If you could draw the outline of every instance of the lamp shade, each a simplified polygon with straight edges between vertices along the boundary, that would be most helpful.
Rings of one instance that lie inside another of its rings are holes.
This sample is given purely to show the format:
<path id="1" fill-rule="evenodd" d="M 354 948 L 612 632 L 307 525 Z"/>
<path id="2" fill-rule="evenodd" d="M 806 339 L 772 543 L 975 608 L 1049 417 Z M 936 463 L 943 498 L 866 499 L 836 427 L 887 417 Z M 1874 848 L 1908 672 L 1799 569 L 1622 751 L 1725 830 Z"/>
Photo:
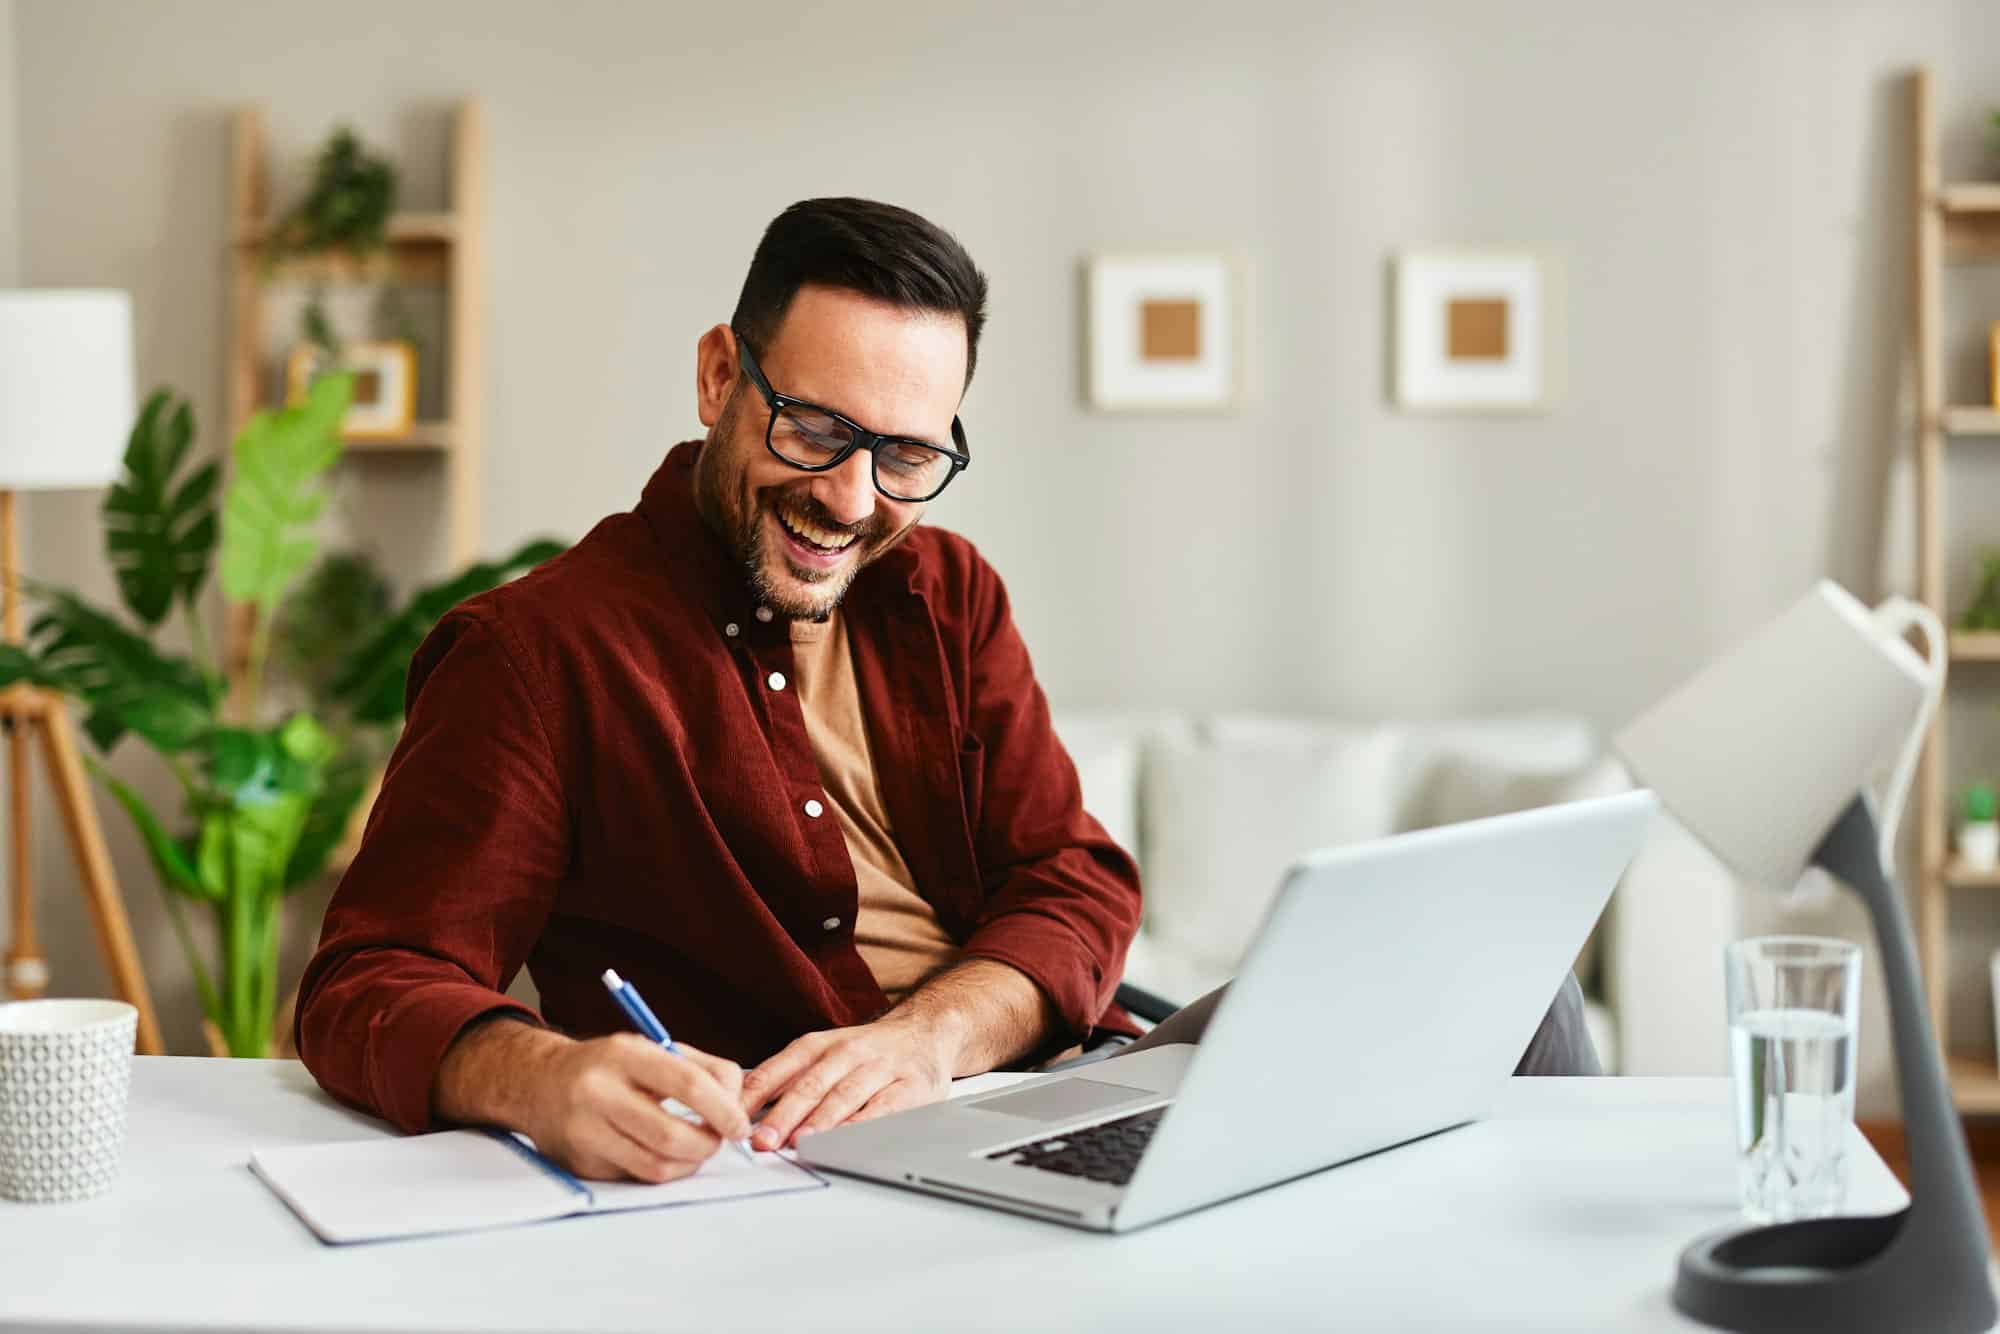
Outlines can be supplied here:
<path id="1" fill-rule="evenodd" d="M 105 485 L 116 478 L 135 413 L 131 304 L 127 293 L 107 290 L 0 290 L 0 489 L 32 490 L 82 488 Z"/>
<path id="2" fill-rule="evenodd" d="M 1883 839 L 1889 843 L 1918 746 L 1943 676 L 1941 633 L 1929 609 L 1898 598 L 1874 612 L 1831 581 L 1824 581 L 1747 641 L 1713 663 L 1624 730 L 1614 742 L 1634 773 L 1687 828 L 1747 881 L 1786 890 L 1796 882 L 1829 829 L 1904 742 Z M 1936 661 L 1927 664 L 1900 636 L 1912 622 L 1924 625 Z"/>

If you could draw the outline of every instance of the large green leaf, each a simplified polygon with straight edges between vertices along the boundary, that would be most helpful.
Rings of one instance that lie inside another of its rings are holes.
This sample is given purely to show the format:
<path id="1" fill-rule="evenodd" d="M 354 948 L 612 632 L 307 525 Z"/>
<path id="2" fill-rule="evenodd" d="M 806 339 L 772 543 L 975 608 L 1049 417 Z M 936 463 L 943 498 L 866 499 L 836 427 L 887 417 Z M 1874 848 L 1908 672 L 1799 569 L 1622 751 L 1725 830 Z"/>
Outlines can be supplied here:
<path id="1" fill-rule="evenodd" d="M 102 507 L 107 554 L 126 605 L 144 624 L 157 625 L 167 616 L 176 597 L 191 605 L 206 579 L 218 533 L 215 494 L 220 477 L 219 463 L 210 462 L 176 485 L 175 472 L 185 460 L 193 437 L 193 422 L 188 405 L 163 388 L 152 394 L 131 432 L 120 477 L 107 494 Z"/>
<path id="2" fill-rule="evenodd" d="M 32 591 L 45 608 L 30 627 L 29 637 L 45 684 L 53 684 L 81 700 L 86 710 L 85 729 L 100 750 L 108 751 L 128 729 L 169 755 L 189 748 L 215 725 L 222 684 L 207 677 L 188 659 L 161 654 L 150 641 L 68 592 L 38 587 Z"/>
<path id="3" fill-rule="evenodd" d="M 38 685 L 69 693 L 75 693 L 75 683 L 70 675 L 45 663 L 25 646 L 0 642 L 0 688 L 20 684 Z"/>
<path id="4" fill-rule="evenodd" d="M 530 541 L 498 561 L 475 564 L 449 580 L 418 590 L 400 613 L 344 661 L 330 688 L 331 698 L 347 705 L 360 723 L 399 723 L 403 716 L 404 688 L 411 658 L 440 619 L 463 600 L 494 587 L 567 549 L 565 544 L 548 538 Z"/>
<path id="5" fill-rule="evenodd" d="M 311 805 L 285 873 L 285 888 L 289 892 L 315 880 L 325 869 L 330 858 L 341 842 L 357 808 L 369 787 L 369 775 L 365 766 L 353 765 L 330 770 L 322 789 Z"/>
<path id="6" fill-rule="evenodd" d="M 211 884 L 203 880 L 186 846 L 171 836 L 137 792 L 95 764 L 96 776 L 111 792 L 141 835 L 158 876 L 168 888 L 197 899 L 219 899 L 223 888 L 219 883 Z"/>
<path id="7" fill-rule="evenodd" d="M 340 425 L 351 398 L 353 376 L 343 373 L 324 376 L 311 385 L 303 405 L 255 414 L 234 444 L 235 471 L 225 500 L 220 569 L 224 591 L 232 601 L 256 603 L 263 617 L 271 616 L 289 586 L 314 560 L 319 543 L 300 529 L 317 518 L 325 501 L 316 483 L 341 455 Z"/>
<path id="8" fill-rule="evenodd" d="M 163 900 L 188 960 L 205 1014 L 215 1021 L 223 1013 L 216 987 L 181 910 L 175 894 L 203 900 L 216 900 L 223 890 L 220 884 L 212 887 L 202 882 L 189 856 L 188 841 L 178 841 L 170 837 L 141 797 L 94 762 L 86 760 L 95 774 L 112 792 L 142 835 L 160 880 Z"/>
<path id="9" fill-rule="evenodd" d="M 300 843 L 310 833 L 319 838 L 314 822 L 328 787 L 328 767 L 335 757 L 336 743 L 310 715 L 296 714 L 271 729 L 215 728 L 205 737 L 199 755 L 202 780 L 209 804 L 194 844 L 198 873 L 204 881 L 257 886 L 259 893 L 276 893 L 302 882 L 292 877 Z"/>

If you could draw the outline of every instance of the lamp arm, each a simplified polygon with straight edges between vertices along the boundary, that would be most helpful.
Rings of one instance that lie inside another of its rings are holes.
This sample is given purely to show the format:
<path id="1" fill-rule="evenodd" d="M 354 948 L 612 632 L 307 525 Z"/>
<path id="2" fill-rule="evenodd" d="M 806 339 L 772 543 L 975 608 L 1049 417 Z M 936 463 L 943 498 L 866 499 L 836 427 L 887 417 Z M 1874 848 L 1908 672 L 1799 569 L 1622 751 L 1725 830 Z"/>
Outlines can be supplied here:
<path id="1" fill-rule="evenodd" d="M 1905 1261 L 1920 1256 L 1945 1301 L 1955 1296 L 1990 1324 L 1994 1316 L 1993 1298 L 1985 1274 L 1990 1245 L 1962 1127 L 1951 1099 L 1949 1083 L 1927 1008 L 1909 917 L 1897 888 L 1883 867 L 1875 824 L 1866 799 L 1857 796 L 1815 851 L 1813 861 L 1853 888 L 1866 905 L 1880 950 L 1910 1173 L 1911 1207 L 1906 1211 L 1896 1247 Z"/>

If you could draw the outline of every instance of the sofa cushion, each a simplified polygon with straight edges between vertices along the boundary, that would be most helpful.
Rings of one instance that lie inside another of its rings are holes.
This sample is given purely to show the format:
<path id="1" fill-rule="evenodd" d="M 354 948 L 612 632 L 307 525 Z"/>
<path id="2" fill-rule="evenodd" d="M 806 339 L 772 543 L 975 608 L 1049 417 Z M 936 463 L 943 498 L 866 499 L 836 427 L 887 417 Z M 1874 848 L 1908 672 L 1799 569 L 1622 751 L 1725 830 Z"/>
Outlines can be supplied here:
<path id="1" fill-rule="evenodd" d="M 1379 837 L 1395 831 L 1406 802 L 1400 733 L 1392 728 L 1250 718 L 1221 718 L 1202 723 L 1192 735 L 1155 734 L 1144 750 L 1140 835 L 1145 850 L 1147 947 L 1179 957 L 1189 977 L 1232 975 L 1289 866 L 1308 851 Z M 1153 984 L 1134 967 L 1127 971 L 1144 986 Z M 1176 986 L 1170 998 L 1191 999 Z"/>
<path id="2" fill-rule="evenodd" d="M 1579 719 L 1531 715 L 1522 717 L 1427 724 L 1412 728 L 1413 763 L 1421 769 L 1413 828 L 1443 825 L 1535 808 L 1599 793 L 1577 789 L 1577 782 L 1599 766 L 1604 751 L 1594 731 Z M 1621 791 L 1630 784 L 1620 779 L 1608 791 Z"/>
<path id="3" fill-rule="evenodd" d="M 1064 710 L 1053 714 L 1054 729 L 1077 769 L 1085 810 L 1102 824 L 1112 839 L 1143 865 L 1140 822 L 1142 752 L 1150 737 L 1191 739 L 1192 725 L 1177 715 Z"/>

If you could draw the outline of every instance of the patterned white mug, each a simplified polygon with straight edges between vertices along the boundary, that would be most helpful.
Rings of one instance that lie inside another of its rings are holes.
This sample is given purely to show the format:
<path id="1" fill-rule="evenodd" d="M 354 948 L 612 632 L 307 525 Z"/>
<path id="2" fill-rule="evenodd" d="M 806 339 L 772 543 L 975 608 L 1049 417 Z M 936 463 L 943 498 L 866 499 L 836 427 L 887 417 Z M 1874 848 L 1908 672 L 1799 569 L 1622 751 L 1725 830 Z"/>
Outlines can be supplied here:
<path id="1" fill-rule="evenodd" d="M 124 1143 L 137 1012 L 130 1004 L 108 1000 L 53 999 L 0 1004 L 0 1196 L 19 1201 L 48 1202 L 85 1199 L 105 1192 L 116 1178 Z"/>

